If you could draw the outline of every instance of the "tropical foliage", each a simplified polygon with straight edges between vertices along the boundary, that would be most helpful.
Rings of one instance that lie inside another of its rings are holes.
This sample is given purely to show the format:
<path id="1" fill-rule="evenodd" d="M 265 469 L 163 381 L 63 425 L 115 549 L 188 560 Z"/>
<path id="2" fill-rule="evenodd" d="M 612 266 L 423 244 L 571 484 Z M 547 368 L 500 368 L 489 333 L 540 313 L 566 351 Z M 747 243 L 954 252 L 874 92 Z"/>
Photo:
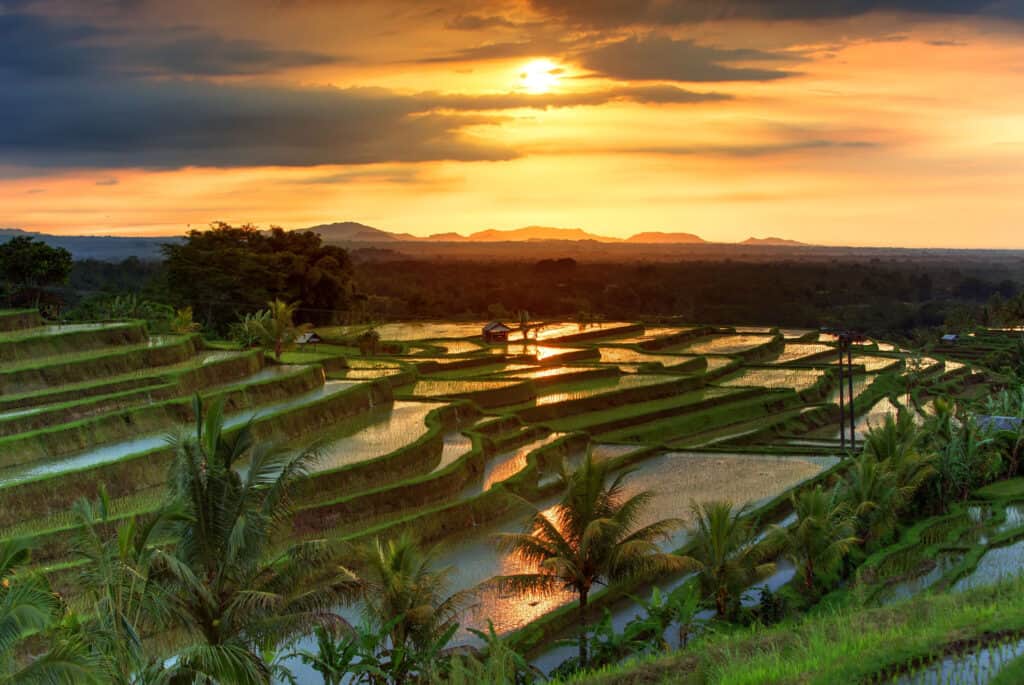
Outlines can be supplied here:
<path id="1" fill-rule="evenodd" d="M 578 470 L 570 474 L 563 472 L 565 493 L 551 513 L 539 511 L 533 516 L 528 533 L 500 535 L 499 545 L 536 570 L 502 577 L 498 581 L 503 590 L 523 594 L 552 594 L 571 591 L 578 599 L 579 647 L 579 663 L 587 664 L 587 604 L 591 591 L 599 584 L 684 569 L 687 564 L 678 557 L 662 552 L 656 543 L 667 536 L 681 522 L 668 519 L 639 526 L 645 505 L 650 501 L 651 493 L 641 492 L 629 495 L 625 485 L 628 471 L 611 475 L 608 462 L 596 462 L 589 453 Z"/>
<path id="2" fill-rule="evenodd" d="M 853 535 L 853 519 L 847 503 L 842 501 L 838 488 L 826 493 L 820 486 L 791 496 L 792 507 L 796 515 L 796 522 L 787 527 L 776 527 L 774 531 L 784 555 L 795 565 L 801 578 L 804 591 L 809 594 L 814 593 L 819 576 L 829 577 L 838 570 L 844 559 L 858 541 Z"/>
<path id="3" fill-rule="evenodd" d="M 9 540 L 0 545 L 0 685 L 104 683 L 102 662 L 86 648 L 81 631 L 61 625 L 66 610 L 60 598 L 50 590 L 41 578 L 22 569 L 29 559 L 29 548 L 25 540 Z M 25 652 L 30 641 L 47 644 L 48 650 L 37 656 L 26 656 Z"/>
<path id="4" fill-rule="evenodd" d="M 297 337 L 311 329 L 310 324 L 295 324 L 294 317 L 299 303 L 288 303 L 278 300 L 267 302 L 267 309 L 245 317 L 242 322 L 246 339 L 257 341 L 265 347 L 273 349 L 275 357 L 280 360 L 285 349 L 293 344 Z"/>
<path id="5" fill-rule="evenodd" d="M 724 617 L 734 617 L 738 609 L 738 601 L 743 590 L 757 580 L 766 576 L 774 570 L 774 564 L 764 558 L 762 549 L 758 547 L 756 529 L 746 506 L 736 508 L 728 501 L 713 501 L 708 503 L 691 505 L 695 522 L 691 532 L 691 547 L 686 561 L 696 570 L 699 585 L 704 596 L 712 597 L 717 613 Z"/>
<path id="6" fill-rule="evenodd" d="M 374 662 L 390 683 L 424 681 L 436 676 L 446 665 L 445 650 L 458 627 L 457 618 L 472 598 L 471 593 L 461 592 L 447 595 L 446 591 L 453 568 L 436 568 L 434 550 L 423 551 L 410 535 L 402 535 L 395 539 L 384 541 L 378 539 L 357 550 L 356 558 L 362 570 L 359 581 L 366 622 L 383 636 L 368 660 Z"/>

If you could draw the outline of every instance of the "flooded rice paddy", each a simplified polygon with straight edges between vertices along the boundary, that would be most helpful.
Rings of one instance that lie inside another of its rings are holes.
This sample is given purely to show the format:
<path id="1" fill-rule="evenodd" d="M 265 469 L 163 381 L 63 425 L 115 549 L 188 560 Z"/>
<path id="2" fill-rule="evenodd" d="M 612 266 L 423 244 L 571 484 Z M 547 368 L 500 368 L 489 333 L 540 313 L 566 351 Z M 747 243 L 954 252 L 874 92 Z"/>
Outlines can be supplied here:
<path id="1" fill-rule="evenodd" d="M 826 371 L 818 369 L 794 369 L 770 367 L 749 368 L 715 382 L 720 385 L 729 386 L 759 387 L 775 389 L 791 388 L 799 392 L 811 388 L 825 375 Z"/>
<path id="2" fill-rule="evenodd" d="M 168 430 L 124 441 L 117 442 L 93 448 L 73 455 L 40 462 L 35 462 L 0 470 L 0 486 L 7 485 L 43 476 L 56 474 L 111 462 L 130 456 L 158 449 L 166 445 Z M 323 386 L 286 400 L 262 406 L 258 408 L 230 414 L 225 417 L 225 426 L 229 428 L 236 427 L 256 418 L 310 404 L 352 387 L 355 383 L 347 381 L 327 381 Z M 182 425 L 181 430 L 187 429 Z"/>
<path id="3" fill-rule="evenodd" d="M 735 354 L 748 351 L 771 341 L 770 335 L 744 334 L 742 335 L 717 335 L 669 348 L 663 351 L 677 351 L 692 354 Z"/>

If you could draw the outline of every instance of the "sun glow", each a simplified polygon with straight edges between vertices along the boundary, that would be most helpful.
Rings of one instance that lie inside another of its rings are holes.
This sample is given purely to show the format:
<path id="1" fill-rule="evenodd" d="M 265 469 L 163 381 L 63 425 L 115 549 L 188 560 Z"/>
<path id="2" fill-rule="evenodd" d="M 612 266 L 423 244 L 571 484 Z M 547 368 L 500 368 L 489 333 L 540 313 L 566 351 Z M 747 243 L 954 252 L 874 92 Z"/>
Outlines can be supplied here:
<path id="1" fill-rule="evenodd" d="M 531 93 L 540 94 L 547 93 L 558 84 L 563 70 L 550 60 L 546 59 L 537 59 L 526 64 L 523 68 L 520 77 L 525 88 Z"/>

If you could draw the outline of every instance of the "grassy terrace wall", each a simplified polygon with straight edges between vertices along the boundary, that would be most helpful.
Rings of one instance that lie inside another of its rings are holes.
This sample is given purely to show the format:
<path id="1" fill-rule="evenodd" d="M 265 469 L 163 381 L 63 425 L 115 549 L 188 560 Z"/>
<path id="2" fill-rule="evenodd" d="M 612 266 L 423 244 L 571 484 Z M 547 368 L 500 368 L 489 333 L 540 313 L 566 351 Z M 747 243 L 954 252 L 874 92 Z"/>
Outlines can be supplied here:
<path id="1" fill-rule="evenodd" d="M 385 483 L 392 483 L 413 473 L 428 471 L 437 465 L 444 433 L 450 430 L 460 422 L 471 422 L 479 416 L 479 411 L 469 403 L 442 406 L 427 415 L 428 433 L 413 443 L 381 457 L 354 466 L 359 468 L 347 468 L 314 472 L 301 485 L 296 499 L 306 502 L 332 494 L 339 488 L 354 487 L 359 491 L 375 488 Z M 76 527 L 65 518 L 58 516 L 56 520 L 68 522 L 43 533 L 34 535 L 33 562 L 38 563 L 51 563 L 67 557 Z M 327 524 L 316 516 L 320 506 L 330 509 L 331 501 L 321 504 L 310 504 L 299 509 L 295 519 L 295 530 L 322 530 Z M 365 519 L 379 514 L 372 511 L 357 511 L 355 519 Z M 111 531 L 127 514 L 123 517 L 115 517 L 110 525 Z"/>
<path id="2" fill-rule="evenodd" d="M 0 363 L 9 363 L 23 361 L 41 357 L 77 353 L 102 347 L 122 345 L 135 345 L 147 341 L 147 335 L 143 322 L 129 322 L 122 324 L 114 324 L 98 328 L 80 329 L 24 335 L 5 340 L 0 335 Z"/>
<path id="3" fill-rule="evenodd" d="M 468 452 L 443 468 L 435 471 L 440 453 L 428 460 L 420 460 L 423 467 L 417 475 L 368 490 L 358 491 L 348 490 L 354 493 L 305 508 L 295 516 L 295 527 L 297 532 L 304 535 L 314 531 L 377 519 L 455 499 L 470 483 L 482 477 L 487 462 L 497 452 L 527 443 L 544 435 L 546 431 L 534 428 L 517 432 L 498 442 L 471 431 L 472 447 Z M 404 457 L 394 453 L 368 463 L 381 462 L 384 470 L 394 473 L 393 462 Z M 441 425 L 438 435 L 443 435 L 445 428 Z M 337 483 L 339 488 L 344 488 L 345 483 Z M 407 451 L 415 452 L 414 447 Z"/>
<path id="4" fill-rule="evenodd" d="M 22 310 L 0 310 L 0 332 L 5 332 L 14 331 L 37 327 L 42 325 L 42 320 L 37 310 L 33 309 L 26 309 Z"/>
<path id="5" fill-rule="evenodd" d="M 0 420 L 0 437 L 35 431 L 54 426 L 81 421 L 87 418 L 136 406 L 142 403 L 162 402 L 213 386 L 239 381 L 260 371 L 263 365 L 262 353 L 255 351 L 160 376 L 131 380 L 146 381 L 150 384 L 138 389 L 129 389 L 93 397 L 90 391 L 97 388 L 70 389 L 41 394 L 52 401 L 45 409 Z M 32 406 L 26 401 L 23 405 L 19 397 L 0 402 L 0 412 L 15 406 L 24 407 Z"/>
<path id="6" fill-rule="evenodd" d="M 616 377 L 621 375 L 617 368 L 609 366 L 583 370 L 549 376 L 545 376 L 533 378 L 531 380 L 536 389 L 554 387 L 560 385 L 598 379 Z"/>
<path id="7" fill-rule="evenodd" d="M 116 461 L 50 476 L 45 476 L 0 487 L 0 526 L 9 526 L 26 519 L 43 517 L 64 511 L 69 503 L 82 496 L 94 497 L 100 483 L 105 483 L 110 497 L 117 498 L 140 492 L 155 490 L 163 485 L 171 456 L 169 449 L 160 449 L 124 457 Z M 290 408 L 258 419 L 252 424 L 257 439 L 288 441 L 309 432 L 323 429 L 340 420 L 369 410 L 371 403 L 377 405 L 392 400 L 391 388 L 385 383 L 374 382 L 361 384 L 302 406 Z"/>
<path id="8" fill-rule="evenodd" d="M 586 431 L 592 435 L 610 432 L 663 419 L 677 417 L 701 412 L 719 406 L 762 396 L 765 392 L 759 388 L 740 389 L 737 392 L 692 403 L 663 409 L 650 412 L 592 424 L 583 425 L 578 430 Z"/>
<path id="9" fill-rule="evenodd" d="M 500 354 L 495 354 L 476 357 L 462 358 L 456 358 L 449 362 L 442 363 L 434 360 L 415 363 L 415 367 L 418 372 L 422 374 L 429 374 L 482 367 L 504 362 L 507 356 Z M 405 361 L 415 362 L 415 358 L 410 358 Z"/>
<path id="10" fill-rule="evenodd" d="M 785 345 L 785 340 L 782 334 L 778 333 L 769 339 L 763 344 L 749 349 L 738 352 L 732 355 L 738 357 L 747 363 L 750 363 L 775 358 L 784 351 Z"/>
<path id="11" fill-rule="evenodd" d="M 114 351 L 95 352 L 55 359 L 47 359 L 6 369 L 0 371 L 0 392 L 7 394 L 12 391 L 23 392 L 71 383 L 76 383 L 104 377 L 128 373 L 149 367 L 170 365 L 184 362 L 193 357 L 200 342 L 199 335 L 174 337 L 163 345 L 137 346 Z"/>
<path id="12" fill-rule="evenodd" d="M 314 501 L 318 509 L 345 498 L 337 498 L 337 493 L 361 493 L 387 487 L 403 479 L 428 473 L 439 464 L 443 446 L 444 434 L 464 421 L 471 421 L 479 416 L 479 410 L 467 401 L 453 405 L 446 405 L 432 411 L 426 417 L 427 432 L 412 443 L 380 457 L 330 470 L 317 472 L 300 486 L 299 500 L 307 502 Z M 308 514 L 305 518 L 297 519 L 297 523 L 310 520 Z"/>
<path id="13" fill-rule="evenodd" d="M 658 338 L 651 340 L 640 342 L 638 346 L 642 349 L 648 351 L 653 351 L 676 345 L 708 336 L 718 332 L 717 328 L 709 326 L 704 326 L 683 331 L 672 335 Z"/>
<path id="14" fill-rule="evenodd" d="M 0 468 L 74 454 L 97 446 L 122 441 L 192 423 L 195 419 L 191 397 L 132 407 L 127 409 L 28 433 L 10 436 L 0 439 Z M 224 400 L 227 413 L 235 412 L 282 400 L 314 389 L 323 384 L 323 373 L 320 367 L 301 367 L 299 371 L 251 384 L 237 386 L 207 394 L 207 401 Z"/>
<path id="15" fill-rule="evenodd" d="M 478 526 L 498 521 L 518 511 L 528 511 L 522 499 L 535 499 L 540 490 L 538 483 L 542 465 L 557 463 L 565 455 L 584 448 L 590 440 L 584 434 L 572 434 L 558 439 L 531 452 L 527 457 L 527 465 L 518 474 L 494 486 L 476 497 L 456 501 L 370 527 L 346 538 L 352 541 L 370 539 L 374 537 L 388 538 L 407 532 L 413 535 L 424 545 L 433 544 L 443 539 L 461 534 Z"/>
<path id="16" fill-rule="evenodd" d="M 617 431 L 601 433 L 602 439 L 606 441 L 662 444 L 696 438 L 710 432 L 717 433 L 736 425 L 758 420 L 770 420 L 770 416 L 788 410 L 800 402 L 793 390 L 761 390 L 750 398 L 735 402 L 713 405 L 665 419 L 647 422 Z"/>
<path id="17" fill-rule="evenodd" d="M 532 407 L 520 410 L 516 413 L 522 420 L 532 423 L 540 423 L 577 414 L 590 412 L 680 394 L 703 387 L 705 380 L 705 376 L 689 376 L 673 381 L 624 389 L 555 404 Z"/>

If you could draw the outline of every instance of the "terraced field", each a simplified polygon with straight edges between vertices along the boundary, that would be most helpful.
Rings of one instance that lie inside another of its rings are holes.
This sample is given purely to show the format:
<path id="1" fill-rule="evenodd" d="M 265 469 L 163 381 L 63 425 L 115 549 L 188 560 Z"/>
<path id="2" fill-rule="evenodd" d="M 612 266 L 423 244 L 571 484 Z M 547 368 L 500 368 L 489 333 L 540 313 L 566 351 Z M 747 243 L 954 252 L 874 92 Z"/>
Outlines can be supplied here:
<path id="1" fill-rule="evenodd" d="M 308 351 L 289 351 L 281 365 L 259 350 L 217 350 L 197 335 L 151 338 L 136 321 L 58 327 L 26 313 L 0 315 L 0 536 L 37 535 L 36 565 L 69 594 L 76 590 L 62 571 L 73 526 L 67 509 L 78 497 L 95 497 L 102 486 L 117 517 L 147 512 L 159 503 L 172 453 L 165 438 L 192 428 L 192 395 L 223 400 L 229 430 L 251 422 L 258 438 L 303 448 L 316 444 L 319 455 L 293 523 L 295 535 L 357 540 L 402 529 L 416 530 L 425 543 L 444 544 L 442 559 L 457 565 L 456 589 L 479 589 L 477 608 L 463 623 L 480 628 L 491 618 L 500 631 L 517 629 L 565 603 L 565 596 L 528 603 L 497 594 L 487 582 L 516 563 L 495 550 L 489 534 L 522 527 L 524 499 L 541 509 L 552 505 L 559 463 L 578 464 L 588 449 L 617 468 L 636 466 L 630 487 L 655 491 L 650 517 L 688 517 L 690 503 L 718 496 L 753 504 L 774 498 L 832 465 L 838 456 L 835 388 L 828 385 L 830 360 L 800 366 L 801 360 L 830 349 L 825 343 L 807 342 L 808 331 L 784 331 L 788 341 L 768 328 L 736 329 L 663 324 L 646 328 L 630 321 L 582 328 L 576 323 L 550 323 L 537 331 L 537 340 L 487 345 L 480 337 L 480 323 L 391 323 L 376 328 L 390 354 L 360 356 L 344 339 L 366 329 L 353 327 L 320 330 L 333 343 Z M 897 396 L 871 394 L 876 387 L 901 387 L 901 353 L 895 348 L 884 355 L 857 355 L 869 373 L 855 376 L 860 431 L 897 408 Z M 743 355 L 770 342 L 779 353 L 754 363 Z M 1017 551 L 990 552 L 982 570 Z M 686 541 L 678 536 L 664 543 L 674 549 Z M 780 449 L 782 435 L 794 449 Z"/>

